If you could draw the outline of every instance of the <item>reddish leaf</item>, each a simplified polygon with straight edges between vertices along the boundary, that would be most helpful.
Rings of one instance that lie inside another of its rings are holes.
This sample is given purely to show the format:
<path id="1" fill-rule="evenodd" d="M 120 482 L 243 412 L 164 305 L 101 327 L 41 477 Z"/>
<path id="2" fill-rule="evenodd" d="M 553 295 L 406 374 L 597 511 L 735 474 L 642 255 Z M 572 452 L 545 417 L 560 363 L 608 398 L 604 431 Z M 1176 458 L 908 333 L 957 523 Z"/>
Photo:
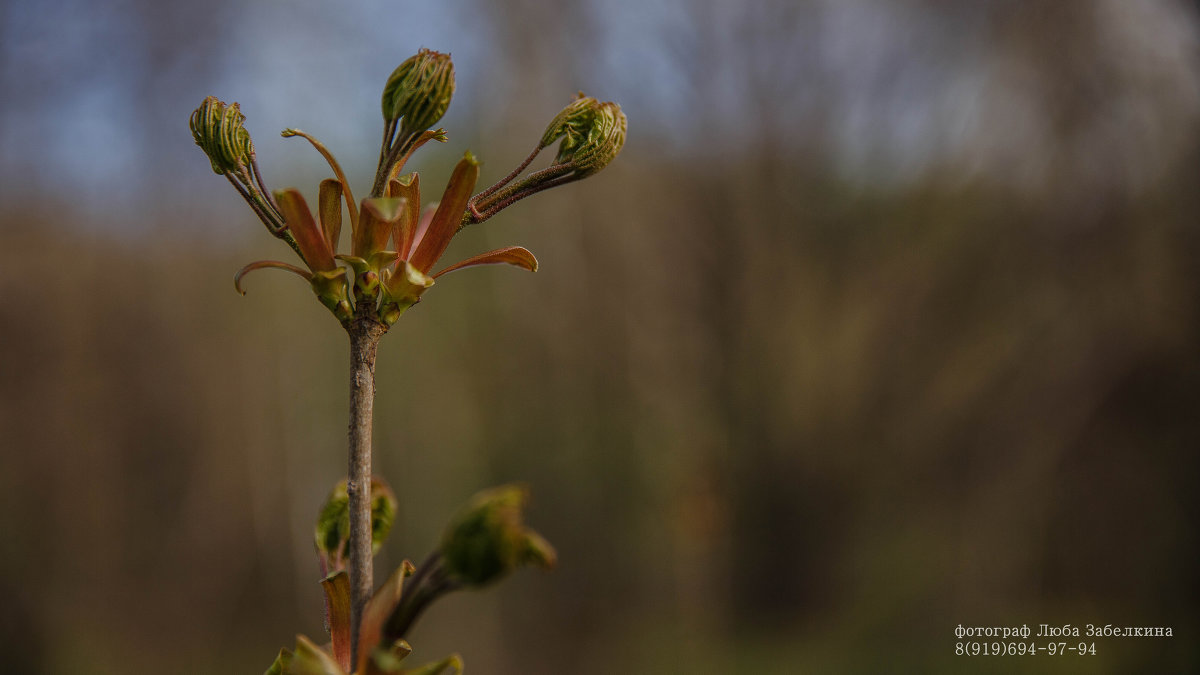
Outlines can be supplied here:
<path id="1" fill-rule="evenodd" d="M 366 259 L 376 253 L 385 249 L 392 232 L 393 223 L 402 216 L 404 200 L 400 198 L 368 198 L 363 200 L 359 226 L 353 246 L 353 255 Z"/>
<path id="2" fill-rule="evenodd" d="M 457 229 L 479 174 L 479 163 L 468 152 L 457 165 L 445 190 L 440 204 L 423 236 L 417 244 L 410 261 L 419 270 L 427 274 L 444 252 Z"/>
<path id="3" fill-rule="evenodd" d="M 319 218 L 322 229 L 331 252 L 336 253 L 339 242 L 342 218 L 342 208 L 341 203 L 342 187 L 340 181 L 333 179 L 326 179 L 321 182 L 319 188 Z"/>
<path id="4" fill-rule="evenodd" d="M 350 672 L 351 648 L 351 618 L 352 614 L 348 573 L 342 570 L 322 580 L 321 584 L 325 594 L 328 608 L 327 621 L 332 643 L 333 656 L 343 671 Z"/>
<path id="5" fill-rule="evenodd" d="M 413 172 L 407 184 L 401 179 L 391 181 L 389 188 L 393 196 L 405 199 L 405 206 L 400 217 L 393 224 L 392 231 L 396 249 L 401 259 L 406 260 L 411 256 L 413 243 L 419 221 L 420 209 L 420 199 L 419 176 Z"/>
<path id="6" fill-rule="evenodd" d="M 421 243 L 429 229 L 431 223 L 439 205 L 436 201 L 423 208 L 413 235 L 413 239 L 410 245 L 409 258 L 411 258 L 413 252 L 420 247 Z"/>
<path id="7" fill-rule="evenodd" d="M 365 672 L 368 659 L 380 642 L 384 623 L 399 603 L 402 595 L 404 580 L 414 572 L 414 566 L 408 561 L 404 561 L 375 593 L 365 606 L 359 632 L 357 673 Z"/>
<path id="8" fill-rule="evenodd" d="M 472 257 L 450 266 L 432 275 L 435 279 L 443 274 L 473 266 L 505 263 L 517 266 L 532 272 L 537 271 L 538 263 L 533 254 L 523 247 L 515 246 L 495 250 Z"/>
<path id="9" fill-rule="evenodd" d="M 289 229 L 292 233 L 307 265 L 314 271 L 329 271 L 337 268 L 331 251 L 323 233 L 315 222 L 302 194 L 293 187 L 282 191 L 276 191 L 274 195 Z"/>

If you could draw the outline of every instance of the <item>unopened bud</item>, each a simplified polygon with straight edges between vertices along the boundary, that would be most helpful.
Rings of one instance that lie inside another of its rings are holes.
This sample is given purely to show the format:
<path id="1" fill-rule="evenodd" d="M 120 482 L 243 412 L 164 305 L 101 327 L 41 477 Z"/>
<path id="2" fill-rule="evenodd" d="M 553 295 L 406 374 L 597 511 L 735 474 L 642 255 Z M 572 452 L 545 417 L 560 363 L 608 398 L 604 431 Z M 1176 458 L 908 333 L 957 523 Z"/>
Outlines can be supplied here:
<path id="1" fill-rule="evenodd" d="M 577 147 L 581 143 L 592 123 L 596 110 L 600 104 L 595 98 L 584 96 L 581 91 L 573 101 L 561 110 L 549 124 L 538 147 L 543 148 L 548 147 L 561 137 L 563 141 L 560 147 L 560 156 L 566 152 Z"/>
<path id="2" fill-rule="evenodd" d="M 417 54 L 404 61 L 390 76 L 383 91 L 381 104 L 384 120 L 391 122 L 403 117 L 401 124 L 406 130 L 419 132 L 429 129 L 444 115 L 450 103 L 455 87 L 454 67 L 450 55 L 422 48 Z"/>
<path id="3" fill-rule="evenodd" d="M 619 153 L 625 141 L 627 130 L 627 119 L 617 103 L 605 102 L 598 106 L 583 140 L 575 147 L 568 149 L 560 147 L 558 162 L 569 161 L 574 163 L 577 175 L 582 176 L 594 174 L 609 164 Z"/>
<path id="4" fill-rule="evenodd" d="M 441 549 L 446 570 L 453 578 L 468 586 L 482 586 L 494 582 L 519 567 L 532 564 L 545 568 L 552 568 L 556 560 L 553 548 L 538 534 L 524 526 L 522 513 L 529 496 L 526 488 L 516 485 L 507 485 L 478 493 L 454 519 L 443 537 Z"/>
<path id="5" fill-rule="evenodd" d="M 341 568 L 347 553 L 347 546 L 350 534 L 349 509 L 349 499 L 346 480 L 341 480 L 336 485 L 323 506 L 315 526 L 314 539 L 319 555 L 326 564 L 330 573 Z M 372 544 L 372 553 L 377 553 L 389 533 L 393 523 L 397 506 L 396 500 L 391 490 L 381 479 L 373 478 L 371 482 Z"/>
<path id="6" fill-rule="evenodd" d="M 214 172 L 220 174 L 237 171 L 239 167 L 249 164 L 254 151 L 250 136 L 244 126 L 245 116 L 241 113 L 238 103 L 227 104 L 210 95 L 192 114 L 189 123 L 195 142 L 209 158 Z"/>
<path id="7" fill-rule="evenodd" d="M 599 171 L 617 156 L 624 144 L 627 127 L 627 120 L 619 105 L 612 102 L 600 102 L 581 93 L 558 113 L 548 126 L 541 140 L 540 148 L 547 147 L 562 138 L 555 162 L 559 164 L 572 164 L 576 174 L 582 177 Z"/>
<path id="8" fill-rule="evenodd" d="M 313 272 L 310 284 L 321 303 L 334 313 L 339 320 L 349 320 L 352 315 L 352 309 L 348 300 L 348 285 L 344 270 L 340 268 L 334 270 Z"/>

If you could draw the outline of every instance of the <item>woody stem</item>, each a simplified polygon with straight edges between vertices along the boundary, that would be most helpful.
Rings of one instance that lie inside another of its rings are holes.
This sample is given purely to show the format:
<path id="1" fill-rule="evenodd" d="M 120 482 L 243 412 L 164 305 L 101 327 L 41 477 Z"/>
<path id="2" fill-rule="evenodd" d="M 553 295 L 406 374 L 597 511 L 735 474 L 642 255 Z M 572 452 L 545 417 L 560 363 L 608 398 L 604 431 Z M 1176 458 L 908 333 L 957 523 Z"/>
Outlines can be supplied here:
<path id="1" fill-rule="evenodd" d="M 375 364 L 378 342 L 388 328 L 377 319 L 373 302 L 358 302 L 353 318 L 345 325 L 350 338 L 351 356 L 349 447 L 349 463 L 347 489 L 349 499 L 350 533 L 348 549 L 348 560 L 351 594 L 351 646 L 356 650 L 363 609 L 373 592 L 373 567 L 371 513 L 372 429 L 375 390 Z M 352 662 L 356 662 L 357 655 L 352 655 Z"/>

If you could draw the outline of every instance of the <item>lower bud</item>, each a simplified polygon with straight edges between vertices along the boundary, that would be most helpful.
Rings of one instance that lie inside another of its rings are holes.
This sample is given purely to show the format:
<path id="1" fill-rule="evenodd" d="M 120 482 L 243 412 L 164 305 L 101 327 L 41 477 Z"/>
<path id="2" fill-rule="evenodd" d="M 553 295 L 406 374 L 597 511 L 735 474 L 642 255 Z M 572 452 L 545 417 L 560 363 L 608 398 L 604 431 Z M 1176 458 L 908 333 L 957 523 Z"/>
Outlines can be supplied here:
<path id="1" fill-rule="evenodd" d="M 443 537 L 441 549 L 446 570 L 452 578 L 466 586 L 485 586 L 498 580 L 520 567 L 532 564 L 547 569 L 554 566 L 556 559 L 553 548 L 540 535 L 523 525 L 523 511 L 528 501 L 528 489 L 518 485 L 507 485 L 478 493 L 454 519 Z"/>

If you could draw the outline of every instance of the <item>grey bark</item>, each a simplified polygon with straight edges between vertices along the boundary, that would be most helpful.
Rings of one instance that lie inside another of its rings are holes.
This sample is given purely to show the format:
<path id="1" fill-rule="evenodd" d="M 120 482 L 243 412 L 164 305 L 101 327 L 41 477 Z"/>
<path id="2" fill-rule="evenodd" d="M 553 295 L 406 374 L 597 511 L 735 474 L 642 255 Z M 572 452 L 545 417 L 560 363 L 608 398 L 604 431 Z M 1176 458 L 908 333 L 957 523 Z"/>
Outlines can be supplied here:
<path id="1" fill-rule="evenodd" d="M 349 462 L 347 487 L 350 514 L 349 567 L 352 614 L 351 635 L 352 663 L 356 663 L 359 631 L 363 609 L 373 592 L 373 567 L 370 488 L 372 472 L 372 428 L 375 391 L 375 364 L 378 342 L 388 328 L 376 318 L 374 303 L 360 301 L 354 317 L 346 326 L 349 334 L 351 351 L 350 413 L 349 432 Z"/>

